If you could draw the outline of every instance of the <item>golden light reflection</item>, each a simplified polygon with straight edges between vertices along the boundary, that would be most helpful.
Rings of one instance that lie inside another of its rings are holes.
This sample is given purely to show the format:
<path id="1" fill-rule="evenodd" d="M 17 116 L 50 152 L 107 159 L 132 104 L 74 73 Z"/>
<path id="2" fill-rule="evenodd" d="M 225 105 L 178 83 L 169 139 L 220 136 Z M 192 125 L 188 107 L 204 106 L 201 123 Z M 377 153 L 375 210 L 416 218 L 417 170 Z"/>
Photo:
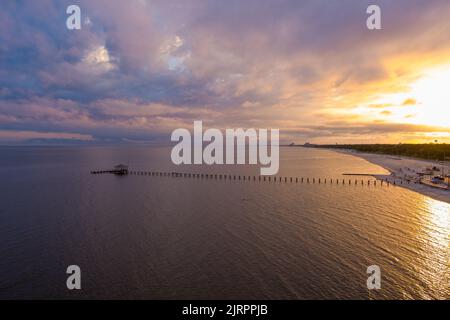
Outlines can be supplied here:
<path id="1" fill-rule="evenodd" d="M 425 203 L 427 210 L 430 214 L 429 219 L 430 217 L 431 228 L 429 229 L 437 231 L 432 233 L 433 237 L 439 241 L 440 246 L 449 249 L 450 241 L 450 204 L 432 199 L 430 198 L 426 198 Z"/>
<path id="2" fill-rule="evenodd" d="M 428 257 L 430 267 L 438 274 L 440 274 L 442 279 L 447 279 L 450 272 L 450 205 L 446 203 L 429 198 L 425 198 L 424 204 L 426 210 L 429 214 L 426 218 L 424 225 L 428 238 L 426 242 L 426 250 Z M 442 284 L 445 289 L 448 285 L 448 281 L 444 281 Z"/>

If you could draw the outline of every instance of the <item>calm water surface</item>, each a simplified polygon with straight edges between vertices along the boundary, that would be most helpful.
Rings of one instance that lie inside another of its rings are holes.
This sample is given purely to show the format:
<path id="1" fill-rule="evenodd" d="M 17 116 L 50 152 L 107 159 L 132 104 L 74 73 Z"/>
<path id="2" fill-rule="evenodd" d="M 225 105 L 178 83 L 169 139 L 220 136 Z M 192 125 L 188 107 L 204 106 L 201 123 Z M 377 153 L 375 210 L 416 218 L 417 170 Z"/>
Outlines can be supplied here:
<path id="1" fill-rule="evenodd" d="M 207 299 L 324 299 L 449 298 L 450 205 L 398 187 L 380 187 L 353 185 L 263 183 L 243 181 L 136 176 L 90 175 L 92 169 L 107 169 L 118 163 L 129 163 L 133 169 L 257 175 L 260 170 L 255 166 L 173 167 L 170 161 L 170 147 L 125 147 L 0 147 L 0 298 L 78 298 Z M 341 173 L 384 173 L 383 169 L 358 158 L 330 151 L 298 148 L 281 148 L 280 176 L 342 178 Z M 366 287 L 366 267 L 373 264 L 380 265 L 382 272 L 382 290 L 369 292 Z M 82 291 L 66 290 L 66 267 L 72 264 L 80 265 L 82 272 Z"/>

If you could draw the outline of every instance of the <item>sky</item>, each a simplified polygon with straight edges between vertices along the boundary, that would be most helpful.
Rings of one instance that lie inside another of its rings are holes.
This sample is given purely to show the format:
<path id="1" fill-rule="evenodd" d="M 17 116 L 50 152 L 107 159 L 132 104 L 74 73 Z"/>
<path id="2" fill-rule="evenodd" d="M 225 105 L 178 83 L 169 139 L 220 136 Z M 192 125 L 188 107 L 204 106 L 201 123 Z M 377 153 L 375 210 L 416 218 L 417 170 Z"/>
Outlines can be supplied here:
<path id="1" fill-rule="evenodd" d="M 57 1 L 47 0 L 25 1 L 0 1 L 0 144 L 62 141 L 92 143 L 170 143 L 170 133 L 177 128 L 192 129 L 194 120 L 202 120 L 204 128 L 279 128 L 282 142 L 341 143 L 409 143 L 450 142 L 450 1 L 446 0 L 309 0 L 190 0 L 176 1 L 116 0 Z M 81 7 L 82 30 L 68 30 L 66 8 L 73 3 Z M 372 3 L 381 7 L 382 30 L 367 30 L 367 8 Z"/>

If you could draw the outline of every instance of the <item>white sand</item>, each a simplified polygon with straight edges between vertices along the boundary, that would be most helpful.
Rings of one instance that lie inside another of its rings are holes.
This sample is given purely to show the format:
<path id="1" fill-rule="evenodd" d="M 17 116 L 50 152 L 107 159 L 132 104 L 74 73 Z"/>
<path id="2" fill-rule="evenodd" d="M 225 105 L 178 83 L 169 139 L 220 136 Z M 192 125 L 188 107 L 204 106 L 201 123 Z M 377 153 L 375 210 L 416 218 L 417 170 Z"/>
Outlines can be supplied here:
<path id="1" fill-rule="evenodd" d="M 440 201 L 450 203 L 450 190 L 441 189 L 418 183 L 420 179 L 416 172 L 423 172 L 426 168 L 430 168 L 435 166 L 442 170 L 446 174 L 450 174 L 450 166 L 447 162 L 444 166 L 441 162 L 423 160 L 404 157 L 386 155 L 363 153 L 352 150 L 331 149 L 331 150 L 345 153 L 351 155 L 360 157 L 374 164 L 382 167 L 389 171 L 391 175 L 372 175 L 377 179 L 390 181 L 392 184 L 395 180 L 396 185 L 406 188 Z M 407 182 L 409 179 L 410 183 Z"/>

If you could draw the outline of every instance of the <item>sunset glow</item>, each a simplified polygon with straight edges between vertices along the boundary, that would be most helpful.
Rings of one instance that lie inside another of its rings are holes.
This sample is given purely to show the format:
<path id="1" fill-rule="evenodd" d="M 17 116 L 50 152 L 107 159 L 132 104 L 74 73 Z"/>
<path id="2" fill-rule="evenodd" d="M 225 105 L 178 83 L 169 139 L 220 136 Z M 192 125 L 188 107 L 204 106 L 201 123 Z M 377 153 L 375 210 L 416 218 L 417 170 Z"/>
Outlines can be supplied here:
<path id="1" fill-rule="evenodd" d="M 367 6 L 364 2 L 348 4 L 320 1 L 308 3 L 286 1 L 274 11 L 271 3 L 214 1 L 209 6 L 200 1 L 183 2 L 139 1 L 79 1 L 83 11 L 82 29 L 70 31 L 65 28 L 65 4 L 50 1 L 45 12 L 34 2 L 19 4 L 8 2 L 0 4 L 0 47 L 2 51 L 0 77 L 0 143 L 27 142 L 34 131 L 37 139 L 53 140 L 45 137 L 88 137 L 91 142 L 167 142 L 170 132 L 176 128 L 188 126 L 198 119 L 215 128 L 242 127 L 279 128 L 282 142 L 351 143 L 379 142 L 384 143 L 411 142 L 450 142 L 450 89 L 450 46 L 446 30 L 450 30 L 450 3 L 443 1 L 422 2 L 399 1 L 395 3 L 381 1 L 383 10 L 383 29 L 370 31 L 365 24 Z"/>
<path id="2" fill-rule="evenodd" d="M 416 115 L 410 119 L 412 123 L 446 127 L 450 130 L 450 66 L 446 65 L 426 72 L 423 77 L 411 85 L 411 94 L 418 103 L 412 107 L 411 113 Z"/>
<path id="3" fill-rule="evenodd" d="M 425 131 L 417 134 L 417 139 L 425 139 L 429 138 L 438 139 L 442 142 L 447 142 L 450 137 L 450 109 L 448 106 L 450 99 L 450 92 L 449 88 L 450 80 L 450 65 L 443 65 L 422 71 L 417 79 L 405 85 L 405 89 L 397 93 L 384 94 L 351 110 L 351 112 L 368 121 L 377 121 L 381 123 L 402 124 L 407 124 L 427 127 L 430 132 Z"/>

